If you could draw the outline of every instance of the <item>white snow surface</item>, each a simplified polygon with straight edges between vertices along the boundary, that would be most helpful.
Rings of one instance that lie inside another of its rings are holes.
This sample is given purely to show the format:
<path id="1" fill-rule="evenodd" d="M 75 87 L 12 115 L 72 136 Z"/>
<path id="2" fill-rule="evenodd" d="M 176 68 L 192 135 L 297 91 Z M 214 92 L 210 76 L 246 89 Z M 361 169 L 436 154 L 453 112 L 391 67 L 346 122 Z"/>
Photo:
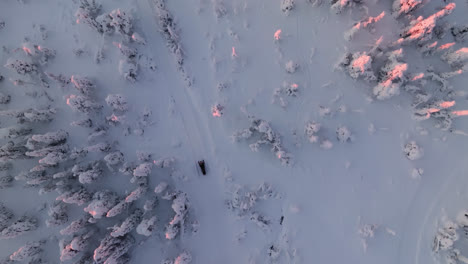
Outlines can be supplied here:
<path id="1" fill-rule="evenodd" d="M 371 91 L 376 84 L 353 79 L 345 72 L 335 71 L 335 65 L 346 52 L 369 52 L 380 35 L 390 51 L 402 47 L 404 52 L 400 60 L 408 64 L 407 77 L 426 71 L 431 67 L 440 72 L 455 71 L 441 57 L 442 52 L 432 56 L 424 56 L 414 44 L 395 45 L 408 21 L 419 16 L 428 17 L 447 4 L 443 1 L 430 1 L 411 13 L 413 17 L 391 17 L 392 1 L 364 0 L 365 7 L 350 4 L 338 14 L 330 10 L 330 1 L 294 1 L 202 0 L 164 1 L 175 22 L 172 35 L 183 47 L 183 66 L 177 63 L 179 55 L 172 52 L 157 15 L 157 0 L 96 0 L 103 6 L 98 14 L 108 14 L 119 8 L 132 16 L 134 37 L 116 33 L 102 35 L 88 25 L 77 23 L 75 15 L 81 0 L 1 0 L 0 8 L 0 64 L 5 66 L 10 58 L 33 58 L 22 49 L 25 42 L 57 51 L 54 58 L 38 58 L 38 66 L 50 88 L 41 86 L 41 74 L 23 76 L 5 67 L 0 67 L 0 88 L 2 93 L 11 95 L 11 103 L 0 105 L 0 110 L 17 110 L 50 105 L 58 110 L 52 122 L 27 125 L 35 136 L 61 129 L 69 133 L 69 146 L 82 148 L 105 142 L 115 151 L 122 151 L 126 162 L 135 162 L 129 174 L 142 162 L 137 160 L 137 150 L 151 153 L 151 162 L 170 158 L 169 166 L 154 166 L 147 177 L 130 182 L 131 176 L 103 167 L 104 176 L 86 187 L 93 191 L 111 190 L 123 198 L 136 188 L 135 184 L 149 184 L 148 196 L 182 191 L 188 199 L 188 216 L 182 219 L 174 216 L 169 195 L 159 200 L 156 209 L 141 219 L 156 216 L 157 221 L 151 236 L 140 236 L 134 229 L 131 234 L 137 241 L 128 253 L 131 263 L 159 263 L 168 258 L 180 263 L 372 263 L 442 263 L 431 248 L 443 215 L 453 220 L 459 211 L 468 209 L 468 154 L 468 116 L 453 117 L 452 127 L 446 131 L 438 127 L 434 119 L 417 120 L 413 118 L 413 97 L 402 87 L 399 94 L 385 100 L 376 100 Z M 31 241 L 48 239 L 41 257 L 49 263 L 60 263 L 60 230 L 84 214 L 83 206 L 69 205 L 69 223 L 58 227 L 46 227 L 48 216 L 44 205 L 54 203 L 57 192 L 38 195 L 38 189 L 23 187 L 24 181 L 15 180 L 12 187 L 0 189 L 0 202 L 15 213 L 14 221 L 23 215 L 33 215 L 39 219 L 39 229 L 13 239 L 0 239 L 0 261 Z M 106 106 L 100 112 L 89 115 L 72 110 L 66 103 L 71 94 L 81 95 L 71 83 L 62 85 L 46 77 L 45 73 L 82 76 L 94 81 L 92 99 L 104 107 L 107 95 L 120 94 L 127 100 L 125 115 Z M 290 165 L 283 166 L 280 161 L 283 150 L 271 152 L 269 143 L 256 152 L 249 149 L 250 139 L 234 142 L 231 137 L 236 132 L 250 126 L 249 116 L 265 120 L 281 139 L 281 146 L 292 156 Z M 466 85 L 468 79 L 465 72 L 448 79 L 457 104 L 448 111 L 468 109 Z M 288 98 L 287 108 L 271 103 L 271 94 L 285 82 L 298 84 L 298 96 Z M 355 23 L 366 17 L 379 15 L 383 10 L 388 14 L 373 26 L 372 32 L 361 30 L 347 42 L 342 36 Z M 460 26 L 468 24 L 466 0 L 455 0 L 456 7 L 451 14 L 437 21 Z M 106 116 L 114 123 L 103 133 L 88 141 L 92 128 L 70 126 L 73 121 L 91 118 L 104 125 Z M 99 219 L 96 225 L 101 231 L 89 250 L 90 255 L 107 232 L 106 228 L 122 222 L 131 210 L 117 219 Z M 0 173 L 15 176 L 36 166 L 40 158 L 13 161 L 12 169 Z M 174 218 L 182 222 L 182 229 L 173 241 L 165 239 L 166 224 Z M 412 160 L 404 156 L 404 145 L 414 141 L 424 150 L 424 155 Z M 135 81 L 130 81 L 119 72 L 120 61 L 129 62 L 137 74 Z M 125 58 L 114 43 L 123 42 L 138 50 L 136 58 Z M 303 129 L 310 121 L 321 124 L 314 135 L 314 145 Z M 16 126 L 16 119 L 1 115 L 0 128 Z M 101 149 L 87 155 L 88 161 L 104 157 L 109 151 Z M 344 127 L 353 140 L 337 138 L 337 129 Z M 445 36 L 437 40 L 440 45 L 454 41 L 447 28 Z M 215 116 L 211 108 L 218 103 L 223 106 L 222 116 Z M 359 231 L 364 226 L 378 227 L 364 237 Z M 162 182 L 167 183 L 167 189 L 155 194 L 152 190 Z M 206 165 L 207 175 L 202 174 L 196 162 L 203 159 Z M 452 51 L 465 47 L 467 42 L 458 41 Z M 297 65 L 292 71 L 284 70 L 290 61 Z M 285 2 L 293 8 L 283 13 Z M 13 139 L 3 136 L 1 145 Z M 186 262 L 176 258 L 187 253 Z M 418 83 L 425 89 L 434 84 Z M 279 28 L 281 32 L 279 39 L 273 37 Z M 25 80 L 23 85 L 18 85 L 17 79 Z M 414 170 L 421 171 L 416 178 Z"/>

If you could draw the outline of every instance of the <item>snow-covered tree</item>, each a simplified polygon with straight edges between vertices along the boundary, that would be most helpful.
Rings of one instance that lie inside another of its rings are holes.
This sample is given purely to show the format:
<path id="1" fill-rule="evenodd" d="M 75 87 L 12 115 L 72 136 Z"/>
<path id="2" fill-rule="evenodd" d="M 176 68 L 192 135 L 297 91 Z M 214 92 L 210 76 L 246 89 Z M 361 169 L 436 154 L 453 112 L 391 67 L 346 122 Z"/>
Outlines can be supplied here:
<path id="1" fill-rule="evenodd" d="M 64 202 L 64 203 L 73 204 L 80 206 L 91 201 L 92 195 L 92 194 L 88 192 L 85 188 L 81 187 L 76 187 L 78 188 L 72 188 L 61 193 L 56 199 L 56 200 L 60 200 Z"/>
<path id="2" fill-rule="evenodd" d="M 77 75 L 72 75 L 70 79 L 70 82 L 73 83 L 74 87 L 82 94 L 87 96 L 91 95 L 96 88 L 94 82 L 88 78 Z"/>
<path id="3" fill-rule="evenodd" d="M 451 27 L 451 33 L 457 42 L 464 42 L 465 40 L 468 36 L 468 25 L 463 25 L 461 26 L 457 25 L 453 25 L 455 26 Z"/>
<path id="4" fill-rule="evenodd" d="M 38 221 L 35 217 L 23 216 L 4 229 L 0 232 L 0 239 L 9 239 L 14 238 L 27 233 L 34 231 L 38 228 Z"/>
<path id="5" fill-rule="evenodd" d="M 147 184 L 144 184 L 138 187 L 129 194 L 127 196 L 124 200 L 128 203 L 138 200 L 144 196 L 147 192 L 148 191 L 148 187 Z"/>
<path id="6" fill-rule="evenodd" d="M 125 255 L 135 243 L 135 239 L 130 235 L 119 237 L 114 237 L 110 235 L 106 235 L 101 241 L 99 246 L 94 251 L 93 258 L 96 264 L 113 263 L 120 257 Z"/>
<path id="7" fill-rule="evenodd" d="M 81 112 L 87 114 L 98 111 L 98 110 L 102 109 L 103 106 L 101 104 L 94 102 L 87 97 L 78 95 L 73 95 L 72 93 L 67 99 L 67 103 L 73 110 Z"/>
<path id="8" fill-rule="evenodd" d="M 7 143 L 0 147 L 0 158 L 3 160 L 8 160 L 23 159 L 28 157 L 24 154 L 27 150 L 23 145 L 19 144 L 16 143 L 12 141 L 8 141 Z"/>
<path id="9" fill-rule="evenodd" d="M 102 143 L 99 143 L 86 147 L 86 150 L 89 152 L 109 152 L 112 148 L 112 146 L 108 143 L 104 142 L 100 142 Z"/>
<path id="10" fill-rule="evenodd" d="M 409 66 L 406 63 L 400 62 L 396 59 L 402 56 L 402 50 L 400 49 L 390 52 L 389 55 L 388 60 L 384 67 L 381 68 L 379 74 L 379 82 L 373 89 L 373 94 L 380 100 L 384 100 L 392 97 L 399 94 L 400 88 L 406 80 L 405 73 Z"/>
<path id="11" fill-rule="evenodd" d="M 3 203 L 0 202 L 0 230 L 2 230 L 6 228 L 9 224 L 9 223 L 13 218 L 14 217 L 13 212 L 6 207 L 5 207 Z"/>
<path id="12" fill-rule="evenodd" d="M 65 224 L 68 220 L 67 206 L 63 202 L 57 201 L 56 201 L 49 207 L 48 214 L 50 218 L 46 220 L 46 225 L 49 226 L 57 226 Z"/>
<path id="13" fill-rule="evenodd" d="M 137 227 L 136 230 L 137 233 L 144 236 L 151 236 L 154 231 L 156 227 L 157 217 L 155 216 L 152 217 L 143 219 Z"/>
<path id="14" fill-rule="evenodd" d="M 183 251 L 180 255 L 175 258 L 174 263 L 175 264 L 187 264 L 191 263 L 192 259 L 192 257 L 190 253 L 186 251 Z"/>
<path id="15" fill-rule="evenodd" d="M 423 155 L 423 148 L 418 145 L 417 145 L 415 141 L 411 141 L 408 143 L 404 145 L 403 151 L 406 157 L 410 160 L 416 160 L 422 157 Z"/>
<path id="16" fill-rule="evenodd" d="M 89 164 L 80 166 L 81 165 L 75 165 L 72 170 L 73 174 L 78 177 L 79 182 L 82 184 L 90 184 L 96 181 L 102 176 L 104 172 L 100 161 L 96 161 L 98 162 L 93 162 Z"/>
<path id="17" fill-rule="evenodd" d="M 358 31 L 362 29 L 366 29 L 370 31 L 371 32 L 375 30 L 374 27 L 375 23 L 379 21 L 385 16 L 385 12 L 381 12 L 378 16 L 374 17 L 370 16 L 354 24 L 352 28 L 345 32 L 344 37 L 346 40 L 350 41 Z"/>
<path id="18" fill-rule="evenodd" d="M 179 232 L 180 228 L 184 224 L 184 220 L 188 211 L 189 206 L 189 202 L 187 196 L 187 194 L 183 192 L 177 192 L 174 198 L 171 206 L 175 213 L 175 215 L 173 218 L 166 227 L 166 239 L 171 240 L 175 238 Z"/>
<path id="19" fill-rule="evenodd" d="M 154 166 L 158 168 L 168 168 L 172 167 L 175 162 L 175 158 L 171 157 L 167 157 L 169 158 L 163 158 L 156 160 L 153 161 Z"/>
<path id="20" fill-rule="evenodd" d="M 119 226 L 115 226 L 111 228 L 112 230 L 113 231 L 109 234 L 114 237 L 120 237 L 124 236 L 130 232 L 137 227 L 138 223 L 140 223 L 141 219 L 143 215 L 143 211 L 140 209 L 135 209 L 132 214 L 129 215 Z"/>
<path id="21" fill-rule="evenodd" d="M 123 112 L 127 111 L 129 107 L 128 104 L 127 100 L 124 95 L 120 94 L 109 94 L 106 98 L 105 100 L 108 106 L 112 108 L 115 111 L 119 111 Z"/>
<path id="22" fill-rule="evenodd" d="M 151 174 L 152 169 L 153 165 L 153 163 L 148 162 L 138 165 L 133 171 L 133 176 L 138 177 L 146 177 Z"/>
<path id="23" fill-rule="evenodd" d="M 98 22 L 97 23 L 96 18 L 101 8 L 101 5 L 96 3 L 96 0 L 80 0 L 80 5 L 78 9 L 75 14 L 77 18 L 77 23 L 87 24 L 87 25 L 101 33 L 104 33 L 102 28 Z"/>
<path id="24" fill-rule="evenodd" d="M 116 194 L 108 190 L 102 190 L 104 191 L 100 191 L 96 192 L 93 196 L 93 199 L 89 204 L 88 206 L 84 208 L 84 211 L 87 212 L 93 216 L 93 218 L 99 219 L 100 218 L 106 215 L 107 212 L 112 208 L 119 202 L 118 197 Z"/>
<path id="25" fill-rule="evenodd" d="M 282 12 L 286 13 L 287 14 L 294 9 L 295 5 L 295 0 L 281 0 L 281 8 Z"/>
<path id="26" fill-rule="evenodd" d="M 464 47 L 459 49 L 455 51 L 450 51 L 446 53 L 441 57 L 454 68 L 460 69 L 466 65 L 468 61 L 468 47 Z"/>
<path id="27" fill-rule="evenodd" d="M 11 175 L 7 175 L 5 176 L 0 176 L 0 190 L 8 188 L 12 186 L 13 186 L 14 177 L 10 176 Z M 1 224 L 0 226 L 1 227 Z M 0 229 L 1 231 L 1 228 Z"/>
<path id="28" fill-rule="evenodd" d="M 38 71 L 37 65 L 30 61 L 9 58 L 4 66 L 9 69 L 16 71 L 19 75 L 34 74 L 36 74 Z"/>
<path id="29" fill-rule="evenodd" d="M 43 250 L 42 247 L 45 243 L 45 241 L 31 241 L 33 242 L 28 242 L 23 246 L 21 247 L 11 255 L 9 256 L 10 260 L 17 261 L 23 261 L 38 258 L 40 254 Z"/>
<path id="30" fill-rule="evenodd" d="M 93 126 L 93 123 L 91 119 L 87 118 L 88 119 L 77 120 L 79 121 L 74 121 L 69 125 L 74 126 L 78 126 L 82 127 L 89 128 Z"/>
<path id="31" fill-rule="evenodd" d="M 348 142 L 352 140 L 352 136 L 350 131 L 349 130 L 346 126 L 339 126 L 336 130 L 336 134 L 338 141 L 343 142 Z"/>
<path id="32" fill-rule="evenodd" d="M 115 167 L 119 165 L 124 161 L 124 157 L 123 153 L 119 151 L 115 151 L 108 154 L 104 157 L 104 162 L 105 160 L 107 167 L 110 169 L 108 170 L 114 171 L 114 167 Z"/>
<path id="33" fill-rule="evenodd" d="M 394 0 L 392 7 L 393 15 L 396 17 L 400 17 L 398 16 L 408 14 L 421 6 L 422 6 L 422 0 Z"/>
<path id="34" fill-rule="evenodd" d="M 111 19 L 110 25 L 114 27 L 115 31 L 122 35 L 122 36 L 126 36 L 130 37 L 132 34 L 132 21 L 133 19 L 131 15 L 127 12 L 117 9 L 112 11 L 109 15 L 110 16 L 112 20 Z"/>
<path id="35" fill-rule="evenodd" d="M 60 260 L 65 261 L 70 260 L 80 253 L 88 249 L 91 239 L 95 233 L 95 231 L 91 231 L 74 237 L 70 242 L 70 243 L 64 246 L 61 252 Z"/>
<path id="36" fill-rule="evenodd" d="M 65 235 L 71 235 L 79 233 L 85 230 L 90 224 L 89 220 L 89 216 L 84 216 L 80 218 L 71 222 L 69 225 L 61 230 L 60 229 L 60 234 Z"/>
<path id="37" fill-rule="evenodd" d="M 372 61 L 373 61 L 372 57 L 365 52 L 358 52 L 354 53 L 346 53 L 340 61 L 338 65 L 338 68 L 342 69 L 347 71 L 350 76 L 354 79 L 362 78 L 367 81 L 373 81 L 377 80 L 372 68 Z"/>
<path id="38" fill-rule="evenodd" d="M 66 76 L 62 74 L 58 74 L 49 73 L 45 73 L 50 79 L 55 81 L 56 82 L 63 88 L 67 86 L 71 82 L 70 77 Z"/>
<path id="39" fill-rule="evenodd" d="M 118 215 L 122 213 L 128 209 L 131 203 L 128 202 L 124 199 L 123 199 L 113 207 L 106 213 L 106 217 L 113 217 Z"/>
<path id="40" fill-rule="evenodd" d="M 434 30 L 436 26 L 437 21 L 441 18 L 450 14 L 457 5 L 454 3 L 449 3 L 443 8 L 437 12 L 431 15 L 424 19 L 421 17 L 419 17 L 415 20 L 411 21 L 409 26 L 404 29 L 400 36 L 402 37 L 398 41 L 398 43 L 402 43 L 413 42 L 423 43 L 432 39 Z"/>

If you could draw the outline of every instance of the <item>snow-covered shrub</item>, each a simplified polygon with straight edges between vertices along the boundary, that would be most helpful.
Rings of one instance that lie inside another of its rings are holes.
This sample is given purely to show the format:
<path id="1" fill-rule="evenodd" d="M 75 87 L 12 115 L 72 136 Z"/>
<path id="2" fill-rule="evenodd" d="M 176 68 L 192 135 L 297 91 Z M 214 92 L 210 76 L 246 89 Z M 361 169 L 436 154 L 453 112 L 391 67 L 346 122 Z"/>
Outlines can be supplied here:
<path id="1" fill-rule="evenodd" d="M 73 95 L 72 93 L 67 99 L 67 105 L 69 105 L 73 110 L 81 112 L 87 114 L 100 110 L 103 106 L 101 104 L 91 101 L 88 97 L 77 95 Z"/>
<path id="2" fill-rule="evenodd" d="M 33 242 L 28 242 L 23 246 L 13 253 L 9 258 L 13 261 L 22 261 L 34 259 L 38 258 L 40 254 L 43 250 L 42 247 L 45 242 L 46 241 L 31 241 Z"/>
<path id="3" fill-rule="evenodd" d="M 394 0 L 392 7 L 393 14 L 396 18 L 403 14 L 408 14 L 413 11 L 420 7 L 422 4 L 422 0 Z"/>
<path id="4" fill-rule="evenodd" d="M 281 8 L 282 12 L 283 12 L 287 14 L 295 7 L 295 0 L 281 0 Z"/>
<path id="5" fill-rule="evenodd" d="M 129 107 L 128 104 L 127 100 L 124 95 L 120 94 L 109 94 L 106 98 L 105 100 L 108 106 L 112 108 L 115 111 L 120 111 L 124 112 L 128 110 Z"/>
<path id="6" fill-rule="evenodd" d="M 138 70 L 138 66 L 136 62 L 132 60 L 124 59 L 123 59 L 119 61 L 119 64 L 118 69 L 120 74 L 127 80 L 133 83 L 137 81 Z"/>
<path id="7" fill-rule="evenodd" d="M 16 71 L 19 75 L 34 74 L 38 72 L 38 70 L 37 65 L 36 65 L 32 62 L 24 60 L 10 58 L 4 66 L 9 69 Z"/>
<path id="8" fill-rule="evenodd" d="M 50 218 L 46 220 L 46 225 L 49 226 L 58 226 L 66 223 L 68 220 L 67 206 L 63 202 L 57 201 L 56 201 L 49 207 L 48 214 Z"/>
<path id="9" fill-rule="evenodd" d="M 291 60 L 289 60 L 285 65 L 285 69 L 287 73 L 291 74 L 295 73 L 298 68 L 299 68 L 299 64 Z"/>
<path id="10" fill-rule="evenodd" d="M 378 228 L 378 226 L 373 224 L 365 224 L 360 227 L 358 231 L 359 236 L 360 236 L 364 251 L 366 251 L 368 246 L 367 245 L 367 240 L 374 237 L 376 229 Z"/>
<path id="11" fill-rule="evenodd" d="M 60 229 L 60 234 L 65 235 L 71 235 L 79 233 L 86 229 L 90 224 L 88 215 L 83 217 L 77 220 L 73 221 L 66 227 L 61 230 Z"/>
<path id="12" fill-rule="evenodd" d="M 113 237 L 120 237 L 124 236 L 130 232 L 137 227 L 138 223 L 140 222 L 143 215 L 143 211 L 139 209 L 135 209 L 132 214 L 131 214 L 118 226 L 111 227 L 112 231 L 110 234 Z"/>
<path id="13" fill-rule="evenodd" d="M 337 67 L 341 69 L 346 70 L 350 76 L 354 79 L 362 78 L 367 81 L 373 81 L 377 80 L 377 79 L 372 68 L 372 61 L 373 61 L 372 57 L 365 52 L 358 52 L 354 53 L 346 53 L 340 61 Z"/>
<path id="14" fill-rule="evenodd" d="M 154 166 L 158 168 L 169 168 L 174 165 L 175 161 L 176 161 L 175 158 L 170 157 L 168 158 L 163 158 L 156 160 L 153 161 Z"/>
<path id="15" fill-rule="evenodd" d="M 102 190 L 104 191 L 100 191 L 96 192 L 93 196 L 93 199 L 89 204 L 88 206 L 84 208 L 84 211 L 87 212 L 93 216 L 91 217 L 98 219 L 106 215 L 107 212 L 119 202 L 118 198 L 116 194 L 112 192 L 107 190 Z"/>
<path id="16" fill-rule="evenodd" d="M 157 217 L 155 216 L 152 217 L 147 219 L 148 218 L 143 219 L 137 227 L 136 230 L 137 233 L 144 236 L 151 236 L 155 229 L 156 229 L 156 225 Z"/>
<path id="17" fill-rule="evenodd" d="M 436 235 L 435 236 L 433 244 L 433 251 L 436 252 L 450 251 L 453 249 L 454 243 L 460 239 L 460 237 L 457 231 L 460 227 L 459 225 L 449 220 L 447 220 L 443 222 L 443 226 L 439 228 Z"/>
<path id="18" fill-rule="evenodd" d="M 115 237 L 108 235 L 101 240 L 100 244 L 94 251 L 93 258 L 96 264 L 113 263 L 126 254 L 135 243 L 135 239 L 129 235 L 121 237 Z"/>
<path id="19" fill-rule="evenodd" d="M 223 114 L 224 107 L 220 104 L 219 103 L 212 106 L 211 111 L 212 115 L 215 117 L 221 117 Z"/>
<path id="20" fill-rule="evenodd" d="M 72 75 L 70 79 L 70 81 L 79 92 L 84 95 L 91 95 L 92 93 L 96 88 L 93 82 L 89 79 L 85 77 L 82 77 L 78 75 Z"/>
<path id="21" fill-rule="evenodd" d="M 422 157 L 423 155 L 423 149 L 419 146 L 413 141 L 412 141 L 404 145 L 403 151 L 406 157 L 410 160 L 416 160 Z"/>
<path id="22" fill-rule="evenodd" d="M 247 129 L 241 130 L 234 133 L 232 137 L 234 141 L 238 141 L 242 139 L 248 139 L 258 135 L 259 138 L 256 142 L 249 145 L 252 151 L 258 151 L 262 145 L 271 145 L 271 150 L 275 155 L 280 160 L 283 165 L 288 165 L 291 161 L 291 155 L 285 151 L 281 143 L 280 135 L 273 131 L 269 123 L 264 120 L 260 119 L 250 116 L 249 118 L 251 121 L 251 126 Z"/>
<path id="23" fill-rule="evenodd" d="M 17 220 L 9 226 L 2 230 L 1 229 L 0 235 L 0 239 L 9 239 L 14 238 L 27 233 L 34 231 L 38 228 L 38 221 L 35 217 L 22 216 Z"/>
<path id="24" fill-rule="evenodd" d="M 321 128 L 321 124 L 316 122 L 310 122 L 306 124 L 305 129 L 305 133 L 309 141 L 309 142 L 314 143 L 318 142 L 318 138 L 317 134 L 320 130 Z"/>
<path id="25" fill-rule="evenodd" d="M 134 42 L 139 44 L 146 45 L 146 41 L 145 40 L 141 35 L 136 32 L 134 32 L 131 37 L 131 38 Z"/>
<path id="26" fill-rule="evenodd" d="M 348 142 L 352 140 L 352 136 L 350 131 L 349 130 L 346 126 L 339 126 L 336 130 L 336 135 L 339 142 Z"/>

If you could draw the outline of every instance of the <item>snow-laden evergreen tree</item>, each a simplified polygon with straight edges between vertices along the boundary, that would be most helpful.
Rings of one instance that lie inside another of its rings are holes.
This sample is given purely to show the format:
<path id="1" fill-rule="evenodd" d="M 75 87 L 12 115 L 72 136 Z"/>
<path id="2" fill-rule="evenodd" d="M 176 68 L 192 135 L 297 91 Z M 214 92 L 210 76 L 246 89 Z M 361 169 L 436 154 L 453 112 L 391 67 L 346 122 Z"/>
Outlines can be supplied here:
<path id="1" fill-rule="evenodd" d="M 120 225 L 112 227 L 112 232 L 109 234 L 114 237 L 120 237 L 124 236 L 130 232 L 137 227 L 137 226 L 140 222 L 143 215 L 143 211 L 140 209 L 135 209 L 132 214 L 129 215 Z"/>
<path id="2" fill-rule="evenodd" d="M 144 183 L 139 186 L 129 194 L 127 196 L 125 199 L 126 202 L 129 203 L 140 199 L 147 193 L 148 189 L 148 185 L 145 183 Z"/>
<path id="3" fill-rule="evenodd" d="M 373 81 L 377 80 L 377 79 L 373 71 L 372 66 L 373 59 L 370 55 L 365 52 L 358 52 L 354 53 L 346 53 L 340 61 L 337 67 L 341 69 L 346 70 L 350 76 L 354 79 L 362 78 L 367 81 Z"/>
<path id="4" fill-rule="evenodd" d="M 134 244 L 135 240 L 132 236 L 128 235 L 120 237 L 114 237 L 110 235 L 106 235 L 101 241 L 99 246 L 94 251 L 93 258 L 96 264 L 113 263 L 119 259 L 119 257 L 124 256 L 130 249 Z"/>
<path id="5" fill-rule="evenodd" d="M 175 215 L 173 218 L 166 227 L 166 239 L 171 240 L 175 238 L 179 232 L 179 231 L 181 227 L 184 223 L 185 218 L 188 211 L 189 206 L 189 202 L 187 196 L 187 194 L 182 192 L 177 192 L 174 198 L 171 206 L 175 213 Z"/>
<path id="6" fill-rule="evenodd" d="M 49 73 L 45 73 L 48 77 L 56 82 L 63 88 L 67 86 L 71 83 L 70 77 L 66 76 L 62 74 L 58 74 Z"/>
<path id="7" fill-rule="evenodd" d="M 53 226 L 59 226 L 64 224 L 69 221 L 68 220 L 68 214 L 67 205 L 60 201 L 55 202 L 49 206 L 48 214 L 50 218 L 46 220 L 46 224 L 48 227 Z"/>
<path id="8" fill-rule="evenodd" d="M 117 9 L 112 11 L 109 15 L 112 19 L 110 23 L 110 25 L 114 27 L 115 31 L 125 37 L 130 37 L 132 34 L 132 26 L 133 28 L 132 21 L 133 19 L 130 13 Z"/>
<path id="9" fill-rule="evenodd" d="M 133 171 L 133 176 L 138 177 L 146 177 L 151 174 L 152 169 L 153 165 L 153 163 L 148 162 L 138 165 Z"/>
<path id="10" fill-rule="evenodd" d="M 93 237 L 95 233 L 95 231 L 91 231 L 74 237 L 70 242 L 70 243 L 64 246 L 61 252 L 60 260 L 63 261 L 71 260 L 72 259 L 81 252 L 82 252 L 88 249 Z"/>
<path id="11" fill-rule="evenodd" d="M 60 234 L 65 235 L 73 235 L 84 231 L 88 227 L 92 224 L 88 221 L 90 217 L 86 215 L 78 219 L 73 221 L 66 227 L 60 230 Z"/>
<path id="12" fill-rule="evenodd" d="M 78 91 L 82 94 L 86 96 L 88 96 L 92 94 L 96 88 L 94 82 L 88 78 L 77 75 L 72 75 L 70 79 L 70 81 Z"/>
<path id="13" fill-rule="evenodd" d="M 26 216 L 22 216 L 0 232 L 0 239 L 9 239 L 17 237 L 30 232 L 35 231 L 38 227 L 38 222 L 37 218 L 33 217 Z"/>
<path id="14" fill-rule="evenodd" d="M 64 202 L 64 203 L 73 204 L 80 206 L 91 201 L 93 195 L 84 188 L 82 187 L 75 187 L 67 190 L 61 193 L 56 199 L 56 200 L 60 200 Z"/>
<path id="15" fill-rule="evenodd" d="M 124 112 L 128 110 L 129 108 L 127 100 L 124 95 L 120 94 L 109 94 L 106 98 L 105 100 L 108 106 L 112 108 L 115 111 L 119 111 Z"/>
<path id="16" fill-rule="evenodd" d="M 16 143 L 12 141 L 9 141 L 0 147 L 0 159 L 5 160 L 9 160 L 22 159 L 27 158 L 26 153 L 27 149 L 21 144 Z"/>
<path id="17" fill-rule="evenodd" d="M 14 216 L 13 212 L 9 209 L 2 203 L 0 201 L 0 231 L 4 229 L 8 226 L 10 222 L 13 218 Z"/>
<path id="18" fill-rule="evenodd" d="M 123 59 L 119 61 L 118 69 L 121 76 L 123 77 L 128 81 L 133 83 L 137 81 L 138 71 L 138 65 L 135 60 Z"/>
<path id="19" fill-rule="evenodd" d="M 392 7 L 393 14 L 395 17 L 399 17 L 400 15 L 404 15 L 408 14 L 412 12 L 421 6 L 422 6 L 422 0 L 394 0 Z"/>
<path id="20" fill-rule="evenodd" d="M 33 259 L 37 259 L 43 250 L 42 247 L 45 243 L 45 241 L 31 241 L 33 242 L 28 242 L 23 246 L 21 247 L 11 255 L 9 256 L 10 260 L 15 261 L 24 261 Z"/>
<path id="21" fill-rule="evenodd" d="M 336 134 L 338 141 L 344 143 L 344 142 L 348 142 L 352 140 L 352 135 L 348 128 L 345 126 L 339 126 L 336 130 Z"/>
<path id="22" fill-rule="evenodd" d="M 76 165 L 72 168 L 72 172 L 78 179 L 81 184 L 90 184 L 98 180 L 103 175 L 104 171 L 103 172 L 101 161 L 97 161 L 84 165 Z"/>
<path id="23" fill-rule="evenodd" d="M 310 122 L 306 124 L 305 129 L 305 133 L 309 141 L 309 142 L 314 143 L 318 142 L 318 138 L 317 134 L 320 130 L 321 128 L 321 124 L 316 122 Z"/>
<path id="24" fill-rule="evenodd" d="M 13 186 L 14 179 L 15 178 L 10 175 L 5 175 L 7 176 L 0 176 L 0 190 L 8 188 Z M 0 231 L 1 229 L 1 224 L 0 226 Z"/>
<path id="25" fill-rule="evenodd" d="M 88 206 L 84 208 L 84 211 L 87 212 L 93 216 L 91 217 L 98 219 L 106 215 L 108 211 L 112 208 L 119 202 L 118 197 L 116 194 L 108 190 L 101 190 L 103 191 L 98 191 L 93 195 L 93 199 L 89 204 Z"/>
<path id="26" fill-rule="evenodd" d="M 96 0 L 80 0 L 80 4 L 78 9 L 75 14 L 77 18 L 77 23 L 87 24 L 87 25 L 101 33 L 104 33 L 102 28 L 98 22 L 97 23 L 96 18 L 101 8 L 101 5 L 96 3 Z"/>
<path id="27" fill-rule="evenodd" d="M 151 236 L 154 231 L 155 231 L 156 227 L 157 217 L 155 216 L 150 217 L 152 218 L 144 218 L 138 225 L 136 229 L 136 232 L 141 235 L 146 236 Z"/>
<path id="28" fill-rule="evenodd" d="M 186 251 L 183 251 L 180 255 L 175 258 L 174 263 L 175 264 L 187 264 L 191 263 L 192 259 L 192 257 L 190 253 Z"/>
<path id="29" fill-rule="evenodd" d="M 22 75 L 30 74 L 34 74 L 38 73 L 38 68 L 36 64 L 35 64 L 31 61 L 26 59 L 26 60 L 17 59 L 9 58 L 4 66 L 9 69 L 16 71 L 17 74 Z"/>
<path id="30" fill-rule="evenodd" d="M 87 114 L 89 114 L 98 111 L 104 107 L 100 104 L 93 101 L 87 97 L 79 95 L 75 95 L 71 94 L 67 99 L 67 103 L 73 110 Z"/>
<path id="31" fill-rule="evenodd" d="M 123 199 L 113 207 L 106 213 L 106 217 L 113 217 L 121 214 L 127 210 L 131 204 L 124 199 Z"/>

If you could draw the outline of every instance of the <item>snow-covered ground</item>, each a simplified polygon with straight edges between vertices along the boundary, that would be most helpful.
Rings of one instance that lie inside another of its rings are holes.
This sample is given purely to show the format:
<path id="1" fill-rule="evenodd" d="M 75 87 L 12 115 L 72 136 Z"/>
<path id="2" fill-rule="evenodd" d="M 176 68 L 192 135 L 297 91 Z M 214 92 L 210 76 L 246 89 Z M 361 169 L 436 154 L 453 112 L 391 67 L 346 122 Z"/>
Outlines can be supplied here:
<path id="1" fill-rule="evenodd" d="M 464 0 L 447 1 L 391 0 L 276 0 L 272 1 L 222 0 L 70 0 L 1 0 L 0 5 L 0 64 L 0 128 L 1 134 L 0 171 L 0 263 L 92 263 L 155 263 L 467 263 L 465 222 L 458 214 L 468 208 L 468 181 L 465 174 L 468 169 L 467 77 L 468 3 Z M 447 221 L 455 221 L 454 236 L 444 236 Z M 82 228 L 65 228 L 78 219 L 87 224 Z M 203 175 L 197 163 L 204 159 L 207 173 Z"/>

